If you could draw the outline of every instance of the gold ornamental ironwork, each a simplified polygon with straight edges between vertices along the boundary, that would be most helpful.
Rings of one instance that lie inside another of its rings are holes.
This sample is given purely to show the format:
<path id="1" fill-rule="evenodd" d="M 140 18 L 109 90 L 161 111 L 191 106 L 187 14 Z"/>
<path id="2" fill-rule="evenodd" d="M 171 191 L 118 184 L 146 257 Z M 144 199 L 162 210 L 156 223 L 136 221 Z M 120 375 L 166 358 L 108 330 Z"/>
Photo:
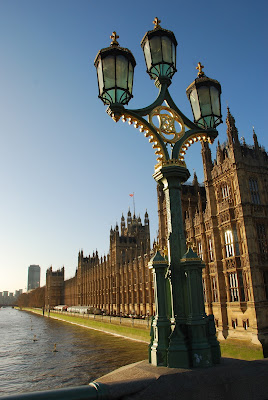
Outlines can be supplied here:
<path id="1" fill-rule="evenodd" d="M 182 136 L 185 132 L 185 126 L 183 121 L 179 114 L 174 110 L 168 107 L 164 106 L 159 106 L 154 109 L 149 115 L 149 122 L 155 129 L 163 139 L 165 143 L 173 144 L 177 142 Z M 157 127 L 154 123 L 152 118 L 157 117 L 159 126 Z M 180 128 L 178 132 L 176 128 L 176 122 Z M 163 111 L 167 111 L 164 114 Z"/>

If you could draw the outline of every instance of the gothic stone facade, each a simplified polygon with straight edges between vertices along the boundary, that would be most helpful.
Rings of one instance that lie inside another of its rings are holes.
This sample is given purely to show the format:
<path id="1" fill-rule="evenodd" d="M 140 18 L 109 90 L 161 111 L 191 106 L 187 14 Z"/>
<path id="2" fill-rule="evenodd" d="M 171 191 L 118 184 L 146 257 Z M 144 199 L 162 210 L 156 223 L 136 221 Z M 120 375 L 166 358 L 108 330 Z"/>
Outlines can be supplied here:
<path id="1" fill-rule="evenodd" d="M 121 220 L 121 233 L 118 226 L 110 230 L 110 251 L 108 255 L 103 257 L 99 257 L 97 250 L 92 256 L 84 257 L 83 251 L 80 251 L 78 257 L 78 267 L 74 278 L 64 281 L 64 271 L 57 271 L 58 275 L 61 275 L 62 286 L 57 285 L 60 293 L 57 298 L 53 290 L 53 295 L 49 294 L 56 286 L 52 286 L 51 282 L 54 278 L 51 268 L 47 270 L 47 285 L 46 304 L 52 307 L 59 304 L 74 305 L 87 305 L 97 310 L 101 310 L 111 315 L 152 315 L 154 312 L 153 289 L 153 281 L 152 276 L 147 266 L 152 254 L 150 247 L 149 216 L 146 211 L 143 225 L 140 217 L 132 216 L 129 210 L 126 222 L 123 214 Z M 50 301 L 48 304 L 48 297 L 50 297 Z M 62 299 L 60 303 L 57 300 Z"/>
<path id="2" fill-rule="evenodd" d="M 219 340 L 228 337 L 250 339 L 253 343 L 268 342 L 268 256 L 267 239 L 268 217 L 268 155 L 259 144 L 255 132 L 253 133 L 254 146 L 239 142 L 235 121 L 228 108 L 227 119 L 227 142 L 218 145 L 216 160 L 212 162 L 210 149 L 207 143 L 202 143 L 202 153 L 204 172 L 204 185 L 199 185 L 195 174 L 193 185 L 182 185 L 182 206 L 185 225 L 185 233 L 187 240 L 205 262 L 203 277 L 204 296 L 207 313 L 215 316 Z M 147 265 L 152 253 L 150 249 L 149 218 L 146 212 L 144 224 L 129 212 L 126 223 L 123 215 L 121 221 L 121 234 L 118 226 L 110 230 L 110 254 L 100 259 L 97 252 L 91 257 L 84 257 L 83 252 L 79 252 L 77 272 L 74 278 L 64 281 L 64 273 L 62 277 L 63 286 L 59 286 L 61 302 L 68 305 L 89 305 L 116 315 L 125 314 L 152 315 L 154 311 L 152 277 L 148 270 Z M 167 234 L 165 201 L 162 187 L 158 187 L 159 236 L 157 241 L 164 254 L 167 246 Z M 52 270 L 48 270 L 48 274 L 53 281 Z"/>

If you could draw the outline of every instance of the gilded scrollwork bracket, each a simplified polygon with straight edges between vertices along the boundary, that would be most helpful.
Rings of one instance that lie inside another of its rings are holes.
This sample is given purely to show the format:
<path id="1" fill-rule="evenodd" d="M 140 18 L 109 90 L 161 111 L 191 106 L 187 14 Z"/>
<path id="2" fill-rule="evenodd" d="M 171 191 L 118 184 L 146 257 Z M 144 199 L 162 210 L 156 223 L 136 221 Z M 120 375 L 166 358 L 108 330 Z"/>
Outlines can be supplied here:
<path id="1" fill-rule="evenodd" d="M 107 112 L 117 123 L 121 118 L 123 122 L 127 122 L 140 130 L 150 141 L 157 157 L 157 163 L 155 167 L 156 170 L 164 165 L 177 164 L 186 168 L 184 158 L 186 151 L 194 142 L 201 141 L 207 141 L 212 144 L 217 136 L 217 129 L 203 129 L 188 119 L 178 108 L 174 102 L 168 90 L 169 83 L 159 84 L 159 93 L 157 98 L 151 105 L 141 109 L 128 110 L 123 106 L 118 104 L 114 104 L 108 107 Z"/>

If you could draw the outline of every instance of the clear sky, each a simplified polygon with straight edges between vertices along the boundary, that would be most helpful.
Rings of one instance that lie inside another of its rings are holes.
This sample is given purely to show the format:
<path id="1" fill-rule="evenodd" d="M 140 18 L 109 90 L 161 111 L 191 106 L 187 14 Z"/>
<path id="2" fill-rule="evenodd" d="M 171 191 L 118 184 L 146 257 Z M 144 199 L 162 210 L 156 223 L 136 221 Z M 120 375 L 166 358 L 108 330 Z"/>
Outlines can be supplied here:
<path id="1" fill-rule="evenodd" d="M 156 16 L 160 18 L 162 27 L 173 31 L 178 41 L 177 56 L 177 70 L 169 91 L 180 109 L 192 119 L 191 109 L 184 89 L 195 79 L 197 62 L 202 61 L 207 76 L 219 80 L 222 86 L 222 113 L 225 122 L 227 102 L 235 118 L 240 137 L 244 136 L 247 143 L 252 144 L 252 126 L 254 125 L 260 143 L 267 148 L 267 65 L 267 22 L 268 4 L 267 0 L 183 1 L 150 1 L 40 0 L 0 0 L 0 222 L 0 291 L 6 290 L 25 289 L 27 284 L 27 269 L 30 264 L 39 264 L 41 268 L 41 284 L 45 283 L 45 270 L 52 265 L 55 270 L 65 265 L 66 278 L 73 277 L 77 264 L 77 256 L 80 249 L 87 255 L 97 249 L 101 256 L 109 251 L 109 231 L 132 206 L 131 192 L 135 192 L 136 212 L 143 219 L 146 208 L 149 214 L 152 240 L 157 234 L 157 210 L 156 185 L 152 177 L 156 160 L 151 146 L 140 132 L 120 121 L 116 124 L 105 112 L 105 107 L 99 99 L 94 59 L 99 49 L 109 46 L 111 33 L 115 30 L 120 36 L 119 43 L 133 52 L 137 62 L 134 77 L 134 97 L 129 104 L 129 108 L 140 108 L 151 103 L 157 95 L 157 89 L 147 75 L 140 42 L 146 31 L 153 29 L 152 21 Z M 199 143 L 189 149 L 185 160 L 191 174 L 196 170 L 200 183 L 203 175 Z M 219 139 L 222 143 L 226 138 L 226 122 L 219 127 Z"/>

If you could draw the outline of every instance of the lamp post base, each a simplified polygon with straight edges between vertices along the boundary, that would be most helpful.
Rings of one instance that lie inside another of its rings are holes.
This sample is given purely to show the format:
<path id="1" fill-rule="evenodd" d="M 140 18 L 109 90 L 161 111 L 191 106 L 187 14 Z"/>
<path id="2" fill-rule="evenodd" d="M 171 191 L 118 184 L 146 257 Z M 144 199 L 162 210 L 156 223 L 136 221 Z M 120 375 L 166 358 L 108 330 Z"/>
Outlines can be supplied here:
<path id="1" fill-rule="evenodd" d="M 190 360 L 188 350 L 185 341 L 183 333 L 181 331 L 180 326 L 176 325 L 170 337 L 170 341 L 167 356 L 167 366 L 171 368 L 190 368 Z"/>

